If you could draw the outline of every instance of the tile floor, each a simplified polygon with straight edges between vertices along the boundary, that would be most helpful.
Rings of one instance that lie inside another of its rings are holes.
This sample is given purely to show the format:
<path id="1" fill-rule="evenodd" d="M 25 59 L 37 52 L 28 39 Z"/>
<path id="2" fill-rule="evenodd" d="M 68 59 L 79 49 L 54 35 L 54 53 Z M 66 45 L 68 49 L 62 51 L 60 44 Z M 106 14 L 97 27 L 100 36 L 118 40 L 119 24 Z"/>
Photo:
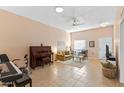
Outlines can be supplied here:
<path id="1" fill-rule="evenodd" d="M 86 61 L 85 65 L 81 68 L 74 67 L 57 62 L 56 62 L 52 65 L 51 66 L 47 66 L 44 68 L 37 68 L 37 69 L 32 71 L 33 86 L 36 87 L 111 87 L 124 86 L 124 85 L 119 83 L 116 79 L 109 79 L 103 76 L 102 73 L 101 69 L 101 65 L 98 60 L 88 60 L 90 61 Z"/>
<path id="2" fill-rule="evenodd" d="M 33 87 L 116 87 L 120 86 L 123 87 L 124 85 L 124 84 L 120 84 L 116 79 L 109 79 L 103 76 L 102 73 L 101 69 L 101 65 L 98 60 L 88 60 L 90 61 L 86 61 L 84 66 L 81 68 L 73 67 L 62 63 L 56 62 L 54 62 L 54 64 L 50 66 L 49 65 L 44 67 L 45 68 L 39 67 L 34 70 L 32 70 L 32 73 Z"/>

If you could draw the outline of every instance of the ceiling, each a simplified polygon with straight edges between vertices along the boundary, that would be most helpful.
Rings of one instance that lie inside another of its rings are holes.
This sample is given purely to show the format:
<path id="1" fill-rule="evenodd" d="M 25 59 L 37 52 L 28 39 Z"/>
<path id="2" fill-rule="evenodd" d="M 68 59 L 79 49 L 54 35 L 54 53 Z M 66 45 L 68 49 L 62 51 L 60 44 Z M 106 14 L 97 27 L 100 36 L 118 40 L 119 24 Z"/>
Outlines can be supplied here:
<path id="1" fill-rule="evenodd" d="M 1 6 L 0 9 L 3 9 L 16 14 L 19 15 L 29 18 L 33 20 L 38 21 L 45 24 L 61 29 L 68 32 L 81 31 L 93 28 L 99 27 L 101 23 L 108 22 L 109 24 L 107 25 L 112 25 L 114 23 L 116 15 L 117 9 L 119 7 L 109 6 L 63 6 L 64 10 L 62 13 L 57 13 L 55 10 L 56 7 L 54 6 Z M 73 22 L 73 17 L 79 17 L 77 18 L 81 21 L 78 23 L 82 24 L 77 26 L 72 26 Z"/>

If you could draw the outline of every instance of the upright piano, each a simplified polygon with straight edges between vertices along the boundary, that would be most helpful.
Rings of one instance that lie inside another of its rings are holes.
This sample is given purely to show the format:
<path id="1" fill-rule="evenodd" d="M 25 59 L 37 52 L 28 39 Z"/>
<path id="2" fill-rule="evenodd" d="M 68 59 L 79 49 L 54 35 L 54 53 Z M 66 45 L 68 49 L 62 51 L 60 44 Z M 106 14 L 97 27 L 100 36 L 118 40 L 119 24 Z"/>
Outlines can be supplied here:
<path id="1" fill-rule="evenodd" d="M 46 63 L 44 62 L 50 63 L 54 62 L 52 60 L 52 53 L 51 46 L 30 46 L 30 67 L 33 69 L 38 66 L 39 66 L 38 60 L 36 59 L 41 59 L 41 63 Z"/>

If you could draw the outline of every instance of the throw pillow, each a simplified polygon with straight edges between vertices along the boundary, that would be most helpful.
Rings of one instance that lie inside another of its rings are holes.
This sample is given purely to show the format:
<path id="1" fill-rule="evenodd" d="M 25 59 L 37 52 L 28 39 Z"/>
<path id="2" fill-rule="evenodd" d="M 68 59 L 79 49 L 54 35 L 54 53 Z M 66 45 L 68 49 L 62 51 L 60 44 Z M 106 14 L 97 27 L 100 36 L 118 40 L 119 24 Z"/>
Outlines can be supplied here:
<path id="1" fill-rule="evenodd" d="M 111 63 L 107 61 L 102 61 L 101 63 L 103 67 L 107 68 L 114 69 L 117 67 Z"/>
<path id="2" fill-rule="evenodd" d="M 69 55 L 69 51 L 65 51 L 65 55 Z"/>

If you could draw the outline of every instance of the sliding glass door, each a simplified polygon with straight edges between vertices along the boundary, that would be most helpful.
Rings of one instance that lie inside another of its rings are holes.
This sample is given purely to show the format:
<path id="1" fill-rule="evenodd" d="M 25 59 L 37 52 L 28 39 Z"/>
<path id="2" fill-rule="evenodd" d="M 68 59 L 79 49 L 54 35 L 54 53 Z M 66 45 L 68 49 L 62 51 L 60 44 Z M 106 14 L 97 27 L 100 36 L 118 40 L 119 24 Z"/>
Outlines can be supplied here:
<path id="1" fill-rule="evenodd" d="M 86 50 L 86 40 L 74 40 L 74 51 L 79 52 L 82 50 Z"/>

